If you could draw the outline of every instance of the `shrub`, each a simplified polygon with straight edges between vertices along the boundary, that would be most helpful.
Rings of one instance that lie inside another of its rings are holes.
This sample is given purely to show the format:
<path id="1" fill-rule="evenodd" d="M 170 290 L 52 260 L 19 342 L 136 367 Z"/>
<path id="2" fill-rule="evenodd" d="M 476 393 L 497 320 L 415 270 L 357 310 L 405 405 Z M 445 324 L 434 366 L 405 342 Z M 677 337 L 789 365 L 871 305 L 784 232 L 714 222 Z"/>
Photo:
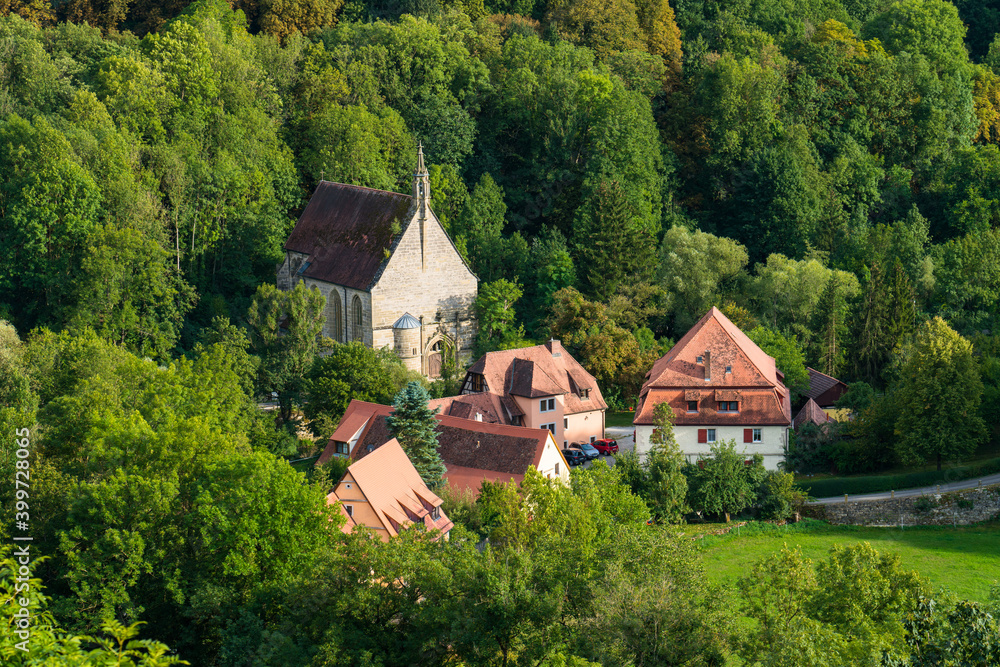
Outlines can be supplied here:
<path id="1" fill-rule="evenodd" d="M 936 501 L 926 496 L 921 496 L 915 500 L 913 506 L 914 510 L 921 513 L 925 513 L 929 512 L 937 506 Z"/>
<path id="2" fill-rule="evenodd" d="M 959 497 L 956 501 L 957 508 L 968 510 L 973 509 L 974 505 L 974 500 L 963 497 Z"/>

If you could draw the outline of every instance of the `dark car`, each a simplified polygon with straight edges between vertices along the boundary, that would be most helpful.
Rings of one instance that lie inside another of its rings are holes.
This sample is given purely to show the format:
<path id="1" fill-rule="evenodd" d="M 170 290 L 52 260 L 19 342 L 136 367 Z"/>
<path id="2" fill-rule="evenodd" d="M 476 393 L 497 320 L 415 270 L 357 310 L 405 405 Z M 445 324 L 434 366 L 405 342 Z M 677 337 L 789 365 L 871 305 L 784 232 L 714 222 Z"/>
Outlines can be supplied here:
<path id="1" fill-rule="evenodd" d="M 579 449 L 586 456 L 587 460 L 592 460 L 597 458 L 600 456 L 600 452 L 590 443 L 582 442 L 580 443 L 574 443 L 571 445 L 571 449 Z"/>
<path id="2" fill-rule="evenodd" d="M 615 439 L 599 439 L 591 443 L 598 451 L 601 454 L 608 456 L 619 453 L 619 447 Z"/>
<path id="3" fill-rule="evenodd" d="M 563 449 L 562 452 L 569 466 L 575 466 L 584 463 L 587 459 L 581 450 L 575 449 Z"/>

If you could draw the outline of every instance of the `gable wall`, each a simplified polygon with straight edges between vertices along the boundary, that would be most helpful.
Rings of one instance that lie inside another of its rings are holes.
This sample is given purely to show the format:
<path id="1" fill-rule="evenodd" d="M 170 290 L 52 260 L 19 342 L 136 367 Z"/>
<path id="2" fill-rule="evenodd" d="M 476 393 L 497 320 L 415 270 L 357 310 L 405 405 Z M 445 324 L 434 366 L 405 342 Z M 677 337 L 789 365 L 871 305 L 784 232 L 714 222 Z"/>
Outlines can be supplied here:
<path id="1" fill-rule="evenodd" d="M 366 526 L 373 529 L 384 540 L 389 540 L 389 535 L 378 516 L 361 489 L 348 472 L 335 489 L 334 493 L 342 504 L 352 506 L 354 520 L 357 524 Z"/>
<path id="2" fill-rule="evenodd" d="M 450 340 L 457 339 L 460 358 L 464 360 L 470 357 L 475 330 L 473 306 L 477 293 L 477 279 L 468 269 L 433 215 L 426 222 L 426 262 L 421 259 L 421 225 L 415 213 L 372 292 L 373 347 L 394 347 L 393 323 L 407 311 L 423 323 L 420 339 L 420 349 L 423 354 L 439 333 L 446 334 Z M 438 311 L 442 316 L 440 323 L 436 318 Z"/>

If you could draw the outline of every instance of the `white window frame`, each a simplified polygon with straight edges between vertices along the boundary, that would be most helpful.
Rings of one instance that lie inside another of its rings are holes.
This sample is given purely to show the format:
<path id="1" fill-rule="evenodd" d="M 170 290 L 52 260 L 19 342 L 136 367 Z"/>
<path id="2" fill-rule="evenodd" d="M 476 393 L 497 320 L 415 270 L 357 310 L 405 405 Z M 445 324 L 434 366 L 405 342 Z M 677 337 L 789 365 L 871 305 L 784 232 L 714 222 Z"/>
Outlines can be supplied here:
<path id="1" fill-rule="evenodd" d="M 762 442 L 762 428 L 752 428 L 752 443 L 758 443 Z"/>
<path id="2" fill-rule="evenodd" d="M 540 399 L 540 412 L 549 412 L 555 410 L 555 398 L 550 398 L 546 399 Z"/>
<path id="3" fill-rule="evenodd" d="M 716 442 L 716 429 L 712 428 L 708 428 L 706 431 L 706 441 L 708 444 L 712 444 Z"/>

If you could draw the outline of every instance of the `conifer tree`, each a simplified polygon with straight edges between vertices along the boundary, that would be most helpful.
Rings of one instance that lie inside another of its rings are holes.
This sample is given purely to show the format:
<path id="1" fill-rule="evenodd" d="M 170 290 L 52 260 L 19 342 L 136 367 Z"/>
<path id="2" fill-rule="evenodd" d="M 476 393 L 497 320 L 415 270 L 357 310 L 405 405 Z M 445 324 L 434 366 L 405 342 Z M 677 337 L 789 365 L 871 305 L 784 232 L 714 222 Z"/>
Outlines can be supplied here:
<path id="1" fill-rule="evenodd" d="M 817 336 L 817 347 L 816 356 L 819 368 L 824 373 L 835 376 L 843 365 L 845 353 L 844 342 L 847 333 L 846 318 L 847 305 L 842 292 L 838 276 L 835 272 L 830 277 L 819 301 L 814 316 L 813 328 Z"/>
<path id="2" fill-rule="evenodd" d="M 429 395 L 422 385 L 415 381 L 410 381 L 396 396 L 393 403 L 395 409 L 386 419 L 390 431 L 396 438 L 425 483 L 432 490 L 442 483 L 446 469 L 438 451 L 436 409 L 432 410 L 428 407 Z"/>

